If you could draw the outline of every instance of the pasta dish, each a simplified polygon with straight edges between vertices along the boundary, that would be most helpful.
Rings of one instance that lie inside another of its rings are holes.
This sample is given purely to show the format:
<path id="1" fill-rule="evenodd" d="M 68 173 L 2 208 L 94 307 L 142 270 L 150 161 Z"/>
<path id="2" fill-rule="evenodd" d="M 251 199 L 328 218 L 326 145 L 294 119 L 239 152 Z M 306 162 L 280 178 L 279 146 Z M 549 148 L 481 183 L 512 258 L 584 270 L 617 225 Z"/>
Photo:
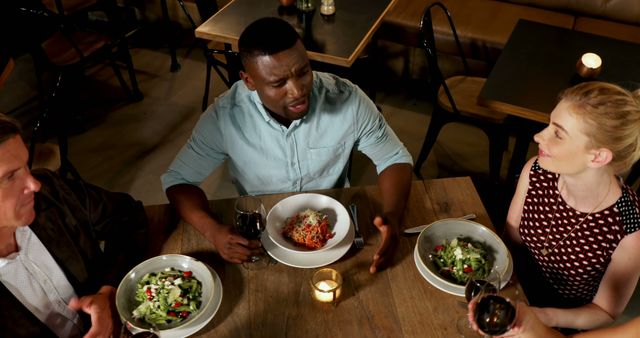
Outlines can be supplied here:
<path id="1" fill-rule="evenodd" d="M 318 249 L 324 246 L 335 234 L 331 229 L 327 215 L 315 210 L 307 209 L 306 210 L 286 219 L 283 231 L 284 237 L 288 238 L 298 245 L 311 249 Z"/>

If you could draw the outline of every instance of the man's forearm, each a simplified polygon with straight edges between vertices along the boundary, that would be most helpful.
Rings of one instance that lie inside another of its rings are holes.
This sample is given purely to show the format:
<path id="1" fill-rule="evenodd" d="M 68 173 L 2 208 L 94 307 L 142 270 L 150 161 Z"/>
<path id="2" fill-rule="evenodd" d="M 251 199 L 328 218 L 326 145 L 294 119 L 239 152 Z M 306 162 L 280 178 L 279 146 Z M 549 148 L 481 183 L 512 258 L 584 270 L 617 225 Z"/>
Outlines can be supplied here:
<path id="1" fill-rule="evenodd" d="M 412 165 L 402 163 L 390 166 L 381 172 L 378 178 L 378 185 L 381 191 L 383 203 L 383 213 L 384 217 L 388 218 L 399 226 L 403 218 L 407 200 L 411 189 L 412 173 Z"/>
<path id="2" fill-rule="evenodd" d="M 202 190 L 196 186 L 188 184 L 179 184 L 167 188 L 166 193 L 171 204 L 175 207 L 182 219 L 193 226 L 204 235 L 205 238 L 209 239 L 211 235 L 211 230 L 219 224 L 210 213 L 209 206 L 206 196 Z"/>

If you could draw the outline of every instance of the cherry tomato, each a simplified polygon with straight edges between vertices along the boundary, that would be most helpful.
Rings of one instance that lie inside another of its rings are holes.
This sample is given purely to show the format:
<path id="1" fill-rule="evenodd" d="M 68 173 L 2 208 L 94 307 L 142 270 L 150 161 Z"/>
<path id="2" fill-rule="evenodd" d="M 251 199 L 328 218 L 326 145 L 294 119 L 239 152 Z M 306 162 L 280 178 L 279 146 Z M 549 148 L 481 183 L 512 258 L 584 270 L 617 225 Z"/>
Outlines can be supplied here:
<path id="1" fill-rule="evenodd" d="M 180 302 L 175 302 L 173 305 L 174 308 L 177 308 L 182 306 L 183 304 Z"/>
<path id="2" fill-rule="evenodd" d="M 193 271 L 184 271 L 183 274 L 183 276 L 189 278 L 187 277 L 191 277 L 193 273 L 191 272 Z"/>
<path id="3" fill-rule="evenodd" d="M 440 251 L 444 250 L 444 246 L 442 245 L 437 245 L 435 248 L 435 249 L 437 252 Z"/>
<path id="4" fill-rule="evenodd" d="M 463 268 L 463 272 L 468 273 L 470 273 L 474 271 L 472 267 L 470 266 L 465 267 Z"/>
<path id="5" fill-rule="evenodd" d="M 183 311 L 180 313 L 180 317 L 183 318 L 187 318 L 189 316 L 189 312 L 187 311 Z"/>
<path id="6" fill-rule="evenodd" d="M 169 316 L 176 317 L 176 312 L 174 311 L 168 311 L 167 314 Z"/>

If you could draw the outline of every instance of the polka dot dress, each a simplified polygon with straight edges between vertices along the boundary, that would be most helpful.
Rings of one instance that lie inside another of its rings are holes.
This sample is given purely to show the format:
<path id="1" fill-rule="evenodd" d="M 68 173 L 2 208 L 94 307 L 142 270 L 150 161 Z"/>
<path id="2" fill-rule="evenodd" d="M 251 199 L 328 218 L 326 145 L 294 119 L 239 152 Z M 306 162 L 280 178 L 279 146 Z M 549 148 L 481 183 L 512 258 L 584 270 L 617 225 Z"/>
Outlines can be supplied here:
<path id="1" fill-rule="evenodd" d="M 525 244 L 542 271 L 545 278 L 556 290 L 559 294 L 569 300 L 587 303 L 591 302 L 597 291 L 601 280 L 616 248 L 625 235 L 635 232 L 640 228 L 640 201 L 634 191 L 627 186 L 623 186 L 622 195 L 616 203 L 603 210 L 590 214 L 578 211 L 569 206 L 561 197 L 558 191 L 558 175 L 542 169 L 536 161 L 531 169 L 529 186 L 523 209 L 519 232 Z M 548 236 L 546 248 L 548 253 L 544 256 L 546 236 Z"/>

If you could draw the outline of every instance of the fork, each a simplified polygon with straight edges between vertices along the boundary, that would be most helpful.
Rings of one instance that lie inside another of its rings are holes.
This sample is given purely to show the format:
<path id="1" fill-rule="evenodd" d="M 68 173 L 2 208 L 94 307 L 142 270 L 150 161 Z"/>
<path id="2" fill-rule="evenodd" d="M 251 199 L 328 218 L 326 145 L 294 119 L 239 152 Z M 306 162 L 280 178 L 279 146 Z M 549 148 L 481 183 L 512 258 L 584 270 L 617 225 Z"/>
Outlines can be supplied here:
<path id="1" fill-rule="evenodd" d="M 355 235 L 354 242 L 355 246 L 359 249 L 364 247 L 365 243 L 363 238 L 359 230 L 357 208 L 358 207 L 354 204 L 350 204 L 349 207 L 354 224 L 355 230 Z"/>

